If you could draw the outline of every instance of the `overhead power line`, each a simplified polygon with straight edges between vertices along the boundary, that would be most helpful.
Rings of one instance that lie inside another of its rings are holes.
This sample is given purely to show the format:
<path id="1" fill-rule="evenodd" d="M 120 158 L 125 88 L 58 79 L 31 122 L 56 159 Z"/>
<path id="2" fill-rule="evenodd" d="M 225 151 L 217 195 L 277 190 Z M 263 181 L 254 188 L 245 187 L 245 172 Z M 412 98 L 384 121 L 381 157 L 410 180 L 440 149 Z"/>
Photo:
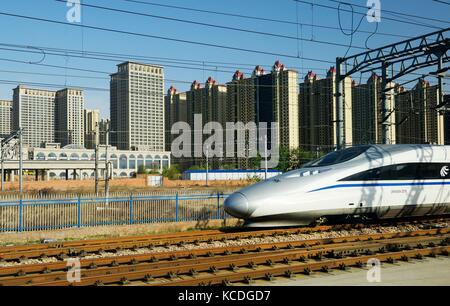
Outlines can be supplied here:
<path id="1" fill-rule="evenodd" d="M 133 55 L 119 54 L 102 52 L 77 50 L 60 48 L 54 48 L 39 46 L 10 44 L 0 43 L 0 49 L 8 51 L 43 55 L 43 59 L 48 55 L 83 59 L 90 60 L 97 60 L 113 62 L 115 63 L 119 61 L 127 61 L 133 58 Z M 194 65 L 194 67 L 166 64 L 163 66 L 173 68 L 188 69 L 192 70 L 203 71 L 227 73 L 233 74 L 236 70 L 225 70 L 206 68 L 206 66 L 190 63 L 189 62 L 191 60 L 183 60 L 188 62 L 183 65 Z M 43 64 L 41 59 L 39 62 L 34 62 L 11 59 L 3 59 L 3 61 L 7 61 L 44 66 L 51 67 L 54 65 Z M 330 67 L 324 67 L 320 68 L 316 67 L 303 67 L 304 69 L 308 69 L 314 71 L 326 70 Z M 422 76 L 422 74 L 412 72 L 411 75 L 415 75 Z M 80 69 L 77 70 L 82 71 L 89 72 L 88 70 Z M 149 63 L 140 61 L 144 64 L 155 64 L 153 63 Z M 300 70 L 302 68 L 293 67 L 291 68 Z M 234 67 L 241 71 L 241 67 Z M 1 46 L 6 46 L 9 48 L 2 48 Z M 204 63 L 200 61 L 194 61 L 194 62 Z M 253 69 L 248 69 L 251 73 Z M 233 67 L 225 67 L 229 69 Z M 266 66 L 271 67 L 272 65 L 268 65 Z M 335 64 L 335 62 L 331 62 L 330 63 Z M 153 56 L 148 58 L 154 58 Z M 138 55 L 139 60 L 141 59 Z M 148 57 L 141 57 L 146 58 Z"/>
<path id="2" fill-rule="evenodd" d="M 296 26 L 300 26 L 320 28 L 332 30 L 341 30 L 337 27 L 335 27 L 318 24 L 304 23 L 285 20 L 246 15 L 215 11 L 201 9 L 188 7 L 178 6 L 171 5 L 151 2 L 135 0 L 122 0 L 122 1 L 139 4 L 158 7 L 168 8 L 189 11 L 193 12 L 211 14 L 225 16 L 234 17 L 244 19 L 261 21 L 292 25 Z M 376 33 L 379 35 L 395 37 L 406 38 L 412 38 L 409 36 L 398 34 L 382 32 Z M 373 32 L 362 30 L 358 30 L 357 32 L 369 34 Z M 344 30 L 349 30 L 348 28 Z"/>
<path id="3" fill-rule="evenodd" d="M 176 42 L 181 43 L 204 46 L 243 52 L 275 56 L 290 58 L 302 59 L 310 61 L 325 63 L 334 63 L 334 61 L 303 57 L 299 57 L 296 55 L 286 54 L 259 50 L 249 49 L 217 44 L 181 39 L 147 34 L 128 31 L 95 26 L 85 24 L 71 23 L 48 19 L 29 16 L 9 13 L 4 12 L 0 12 L 0 15 L 23 19 L 31 20 L 74 27 L 80 28 L 84 28 L 101 31 L 114 33 L 127 35 L 157 39 Z"/>
<path id="4" fill-rule="evenodd" d="M 440 4 L 450 5 L 450 2 L 448 2 L 440 0 L 432 0 L 435 2 L 442 3 Z"/>
<path id="5" fill-rule="evenodd" d="M 57 48 L 34 45 L 27 45 L 4 43 L 0 42 L 0 46 L 11 48 L 18 48 L 24 51 L 41 51 L 40 53 L 49 51 L 58 52 L 67 56 L 71 54 L 86 56 L 87 55 L 99 56 L 107 58 L 113 58 L 119 61 L 129 60 L 144 61 L 154 61 L 193 65 L 197 66 L 203 69 L 204 67 L 223 68 L 231 68 L 240 69 L 245 66 L 252 69 L 256 66 L 271 67 L 273 64 L 249 63 L 242 63 L 218 61 L 212 61 L 204 59 L 196 59 L 178 58 L 164 57 L 148 56 L 132 54 L 116 53 L 87 50 L 62 48 Z M 316 67 L 303 67 L 303 69 L 318 70 L 323 69 Z M 290 66 L 291 68 L 300 70 L 302 67 Z"/>
<path id="6" fill-rule="evenodd" d="M 176 18 L 138 12 L 120 9 L 108 7 L 89 4 L 84 3 L 80 3 L 81 6 L 93 8 L 103 10 L 134 15 L 145 17 L 155 18 L 160 19 L 190 24 L 203 26 L 235 31 L 253 34 L 274 37 L 292 40 L 300 40 L 312 43 L 324 44 L 328 45 L 332 45 L 340 47 L 348 47 L 347 45 L 335 42 L 329 41 L 318 40 L 314 39 L 314 40 L 292 36 L 272 33 L 252 30 L 248 29 L 219 25 Z M 353 49 L 367 50 L 367 48 L 359 46 L 352 46 Z M 66 3 L 66 0 L 54 0 L 58 2 Z"/>
<path id="7" fill-rule="evenodd" d="M 437 19 L 432 17 L 422 16 L 410 14 L 402 12 L 400 12 L 389 10 L 383 8 L 379 11 L 393 15 L 409 17 L 421 19 L 421 20 L 425 19 L 429 21 L 434 21 L 447 24 L 450 24 L 450 21 L 448 20 Z M 341 4 L 352 5 L 359 8 L 368 9 L 368 7 L 363 5 L 355 4 L 351 2 L 334 0 L 327 0 L 327 1 Z"/>
<path id="8" fill-rule="evenodd" d="M 442 27 L 420 23 L 413 21 L 401 20 L 393 18 L 387 17 L 383 17 L 384 20 L 387 20 L 395 22 L 413 25 L 429 28 L 436 29 L 442 29 Z M 338 10 L 338 8 L 333 6 L 307 1 L 301 0 L 293 0 L 293 1 L 319 7 L 335 10 Z M 364 16 L 368 14 L 365 12 L 355 12 L 353 13 Z M 351 10 L 341 9 L 341 11 L 349 12 L 352 13 L 352 11 Z"/>

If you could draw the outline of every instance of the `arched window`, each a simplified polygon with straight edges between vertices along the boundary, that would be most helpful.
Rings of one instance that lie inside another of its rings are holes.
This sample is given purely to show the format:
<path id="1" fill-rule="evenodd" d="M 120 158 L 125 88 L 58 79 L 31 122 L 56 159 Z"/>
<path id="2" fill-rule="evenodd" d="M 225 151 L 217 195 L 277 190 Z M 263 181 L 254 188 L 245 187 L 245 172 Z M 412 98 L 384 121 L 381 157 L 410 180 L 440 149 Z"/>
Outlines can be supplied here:
<path id="1" fill-rule="evenodd" d="M 49 153 L 48 156 L 48 160 L 56 160 L 57 159 L 57 155 L 54 153 Z M 56 174 L 55 175 L 56 177 Z"/>
<path id="2" fill-rule="evenodd" d="M 61 172 L 59 176 L 61 179 L 66 179 L 66 175 L 65 172 Z"/>
<path id="3" fill-rule="evenodd" d="M 68 158 L 67 154 L 63 152 L 64 153 L 60 153 L 59 158 L 59 160 L 67 160 Z"/>
<path id="4" fill-rule="evenodd" d="M 129 169 L 136 169 L 136 162 L 135 155 L 131 154 L 129 158 Z"/>
<path id="5" fill-rule="evenodd" d="M 138 168 L 144 167 L 144 157 L 141 153 L 140 155 L 139 153 L 137 163 L 138 170 L 140 169 Z"/>
<path id="6" fill-rule="evenodd" d="M 128 159 L 126 155 L 124 154 L 120 155 L 120 158 L 119 163 L 120 169 L 127 169 L 128 163 Z"/>
<path id="7" fill-rule="evenodd" d="M 116 154 L 112 154 L 110 157 L 110 160 L 112 164 L 113 169 L 118 169 L 118 165 L 117 156 Z"/>
<path id="8" fill-rule="evenodd" d="M 89 155 L 87 153 L 83 153 L 81 157 L 81 160 L 89 160 Z"/>
<path id="9" fill-rule="evenodd" d="M 154 160 L 152 164 L 152 169 L 157 170 L 159 170 L 161 166 L 161 157 L 158 155 L 156 155 Z"/>
<path id="10" fill-rule="evenodd" d="M 120 175 L 120 177 L 128 177 L 127 173 L 125 172 L 121 172 Z"/>
<path id="11" fill-rule="evenodd" d="M 72 153 L 70 157 L 70 160 L 79 160 L 80 158 L 78 154 L 76 153 Z"/>
<path id="12" fill-rule="evenodd" d="M 164 159 L 162 162 L 162 165 L 163 169 L 168 168 L 169 168 L 169 161 Z"/>
<path id="13" fill-rule="evenodd" d="M 45 160 L 45 154 L 41 152 L 39 152 L 36 156 L 36 160 L 42 160 L 40 161 Z"/>
<path id="14" fill-rule="evenodd" d="M 106 160 L 106 154 L 104 153 L 102 154 L 101 154 L 99 159 L 103 161 Z"/>
<path id="15" fill-rule="evenodd" d="M 48 175 L 50 179 L 55 179 L 56 178 L 56 174 L 53 172 L 49 172 Z"/>
<path id="16" fill-rule="evenodd" d="M 152 168 L 153 158 L 151 155 L 147 155 L 145 158 L 145 166 L 147 169 L 151 169 Z"/>

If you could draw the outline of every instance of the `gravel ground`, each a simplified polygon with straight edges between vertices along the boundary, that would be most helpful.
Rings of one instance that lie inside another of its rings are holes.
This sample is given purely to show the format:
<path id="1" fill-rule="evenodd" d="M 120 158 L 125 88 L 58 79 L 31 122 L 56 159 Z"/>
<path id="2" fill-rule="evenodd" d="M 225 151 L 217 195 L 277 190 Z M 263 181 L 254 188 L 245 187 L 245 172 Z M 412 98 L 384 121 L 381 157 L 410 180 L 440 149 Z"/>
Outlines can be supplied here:
<path id="1" fill-rule="evenodd" d="M 316 239 L 320 239 L 344 237 L 370 234 L 385 233 L 408 232 L 424 229 L 419 225 L 402 225 L 400 226 L 393 226 L 387 227 L 383 226 L 377 227 L 358 229 L 333 231 L 327 232 L 317 232 L 306 234 L 297 234 L 272 236 L 260 238 L 258 237 L 245 239 L 229 240 L 224 242 L 220 241 L 215 241 L 211 243 L 187 244 L 182 246 L 172 245 L 167 247 L 141 248 L 134 250 L 128 249 L 115 252 L 102 252 L 98 254 L 90 254 L 82 258 L 82 260 L 100 258 L 111 258 L 129 255 L 149 254 L 153 254 L 169 252 L 182 251 L 233 246 L 243 246 L 256 244 L 300 241 Z M 0 267 L 7 267 L 31 264 L 50 263 L 60 261 L 55 257 L 50 257 L 39 259 L 30 259 L 24 260 L 19 263 L 15 262 L 0 262 Z M 442 223 L 438 226 L 446 227 L 450 226 L 448 223 Z"/>

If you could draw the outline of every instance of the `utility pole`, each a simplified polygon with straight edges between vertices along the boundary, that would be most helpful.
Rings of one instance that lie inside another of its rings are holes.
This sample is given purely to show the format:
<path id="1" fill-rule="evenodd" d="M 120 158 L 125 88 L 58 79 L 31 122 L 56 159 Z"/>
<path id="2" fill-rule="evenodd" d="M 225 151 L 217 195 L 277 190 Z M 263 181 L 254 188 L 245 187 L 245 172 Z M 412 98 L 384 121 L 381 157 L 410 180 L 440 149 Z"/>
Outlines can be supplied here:
<path id="1" fill-rule="evenodd" d="M 267 141 L 267 133 L 264 137 L 265 149 L 265 180 L 267 180 L 268 172 L 268 163 L 267 158 L 268 158 L 267 154 L 268 156 Z"/>
<path id="2" fill-rule="evenodd" d="M 106 147 L 105 151 L 106 155 L 105 160 L 105 194 L 106 198 L 109 198 L 109 187 L 110 173 L 109 156 L 108 151 L 109 143 L 110 123 L 108 119 L 106 122 Z"/>
<path id="3" fill-rule="evenodd" d="M 443 73 L 438 73 L 438 98 L 437 105 L 441 106 L 445 106 L 444 110 L 445 109 L 448 109 L 444 102 L 443 81 Z M 439 116 L 438 117 L 438 144 L 445 144 L 445 131 L 444 134 L 440 134 L 440 131 L 444 131 L 445 127 L 440 125 L 445 123 L 443 118 L 445 113 L 445 112 L 438 111 Z M 438 67 L 438 72 L 442 71 L 443 60 L 443 56 L 441 55 L 439 56 Z M 442 121 L 440 120 L 443 119 Z"/>
<path id="4" fill-rule="evenodd" d="M 344 123 L 344 102 L 343 98 L 344 84 L 345 78 L 342 76 L 343 60 L 342 58 L 336 58 L 336 75 L 335 84 L 336 112 L 335 117 L 336 115 L 336 123 L 335 127 L 336 143 L 337 149 L 340 150 L 345 148 Z"/>
<path id="5" fill-rule="evenodd" d="M 388 118 L 390 110 L 389 109 L 389 105 L 387 97 L 388 87 L 388 80 L 389 75 L 388 73 L 389 63 L 383 62 L 382 66 L 382 70 L 381 101 L 381 132 L 382 144 L 390 144 L 389 133 L 389 122 Z"/>
<path id="6" fill-rule="evenodd" d="M 4 153 L 3 142 L 0 147 L 1 153 L 0 152 L 1 156 L 1 191 L 3 192 L 5 191 L 4 184 Z"/>
<path id="7" fill-rule="evenodd" d="M 21 126 L 19 128 L 19 188 L 20 196 L 22 199 L 23 191 L 23 136 L 22 138 L 23 130 Z"/>
<path id="8" fill-rule="evenodd" d="M 209 168 L 209 159 L 208 152 L 209 152 L 207 148 L 205 154 L 206 152 L 206 186 L 208 186 L 208 182 Z"/>
<path id="9" fill-rule="evenodd" d="M 99 127 L 98 123 L 96 123 L 95 134 L 95 174 L 94 172 L 95 178 L 95 193 L 98 198 L 99 192 L 99 175 L 98 171 L 99 161 Z"/>

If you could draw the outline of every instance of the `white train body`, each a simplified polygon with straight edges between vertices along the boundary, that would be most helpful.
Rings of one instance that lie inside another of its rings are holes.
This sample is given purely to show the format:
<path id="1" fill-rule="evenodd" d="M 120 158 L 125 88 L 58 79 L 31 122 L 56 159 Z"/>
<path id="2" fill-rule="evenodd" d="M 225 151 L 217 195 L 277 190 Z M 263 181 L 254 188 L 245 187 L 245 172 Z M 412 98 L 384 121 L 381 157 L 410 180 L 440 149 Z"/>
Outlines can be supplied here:
<path id="1" fill-rule="evenodd" d="M 319 220 L 337 218 L 366 217 L 382 219 L 428 215 L 450 214 L 450 146 L 412 145 L 372 145 L 352 148 L 331 153 L 315 162 L 298 169 L 245 188 L 229 196 L 225 202 L 225 210 L 231 215 L 245 220 L 247 226 L 253 227 L 268 226 L 266 227 L 307 225 Z"/>

